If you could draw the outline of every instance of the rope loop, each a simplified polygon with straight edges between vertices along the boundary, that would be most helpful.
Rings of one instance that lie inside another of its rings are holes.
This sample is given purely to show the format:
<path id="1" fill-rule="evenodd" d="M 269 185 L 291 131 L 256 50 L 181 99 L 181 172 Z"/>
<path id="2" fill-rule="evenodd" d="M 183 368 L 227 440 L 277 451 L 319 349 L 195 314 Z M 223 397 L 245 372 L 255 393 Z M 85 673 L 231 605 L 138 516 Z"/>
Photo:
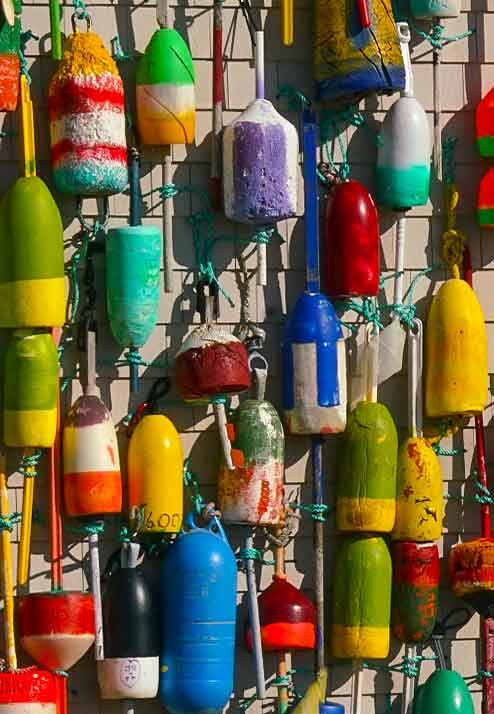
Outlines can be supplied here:
<path id="1" fill-rule="evenodd" d="M 298 510 L 310 514 L 311 518 L 316 521 L 321 522 L 325 522 L 326 518 L 330 511 L 329 505 L 323 504 L 306 504 L 294 502 L 290 502 L 288 505 L 290 509 L 294 510 Z"/>
<path id="2" fill-rule="evenodd" d="M 285 83 L 280 89 L 277 95 L 278 99 L 282 98 L 286 99 L 289 109 L 295 112 L 302 112 L 305 108 L 310 106 L 311 102 L 303 93 L 291 85 Z"/>
<path id="3" fill-rule="evenodd" d="M 26 478 L 35 478 L 38 474 L 38 466 L 44 452 L 40 449 L 33 454 L 23 456 L 21 460 L 18 468 L 18 472 Z"/>
<path id="4" fill-rule="evenodd" d="M 240 561 L 244 561 L 251 560 L 261 563 L 265 565 L 274 565 L 276 561 L 264 559 L 263 555 L 263 551 L 255 548 L 241 548 L 238 553 L 237 559 Z"/>
<path id="5" fill-rule="evenodd" d="M 442 50 L 445 45 L 467 38 L 477 31 L 474 29 L 470 29 L 462 33 L 449 37 L 444 37 L 443 34 L 445 27 L 439 23 L 434 23 L 431 28 L 431 31 L 428 33 L 415 26 L 413 26 L 416 33 L 423 39 L 429 42 L 431 46 L 434 50 Z"/>
<path id="6" fill-rule="evenodd" d="M 0 516 L 0 531 L 5 531 L 12 532 L 15 525 L 21 521 L 22 514 L 18 512 L 13 513 L 6 516 Z"/>

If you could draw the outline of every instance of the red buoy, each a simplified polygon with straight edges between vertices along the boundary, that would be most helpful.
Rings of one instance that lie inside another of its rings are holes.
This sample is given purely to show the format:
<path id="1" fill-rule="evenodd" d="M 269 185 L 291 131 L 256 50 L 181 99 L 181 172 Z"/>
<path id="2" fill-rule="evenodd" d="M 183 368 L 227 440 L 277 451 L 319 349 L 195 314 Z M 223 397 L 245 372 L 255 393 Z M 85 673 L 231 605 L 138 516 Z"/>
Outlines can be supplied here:
<path id="1" fill-rule="evenodd" d="M 352 180 L 336 185 L 327 203 L 323 237 L 324 244 L 323 283 L 326 293 L 331 297 L 339 297 L 376 296 L 378 292 L 380 267 L 378 214 L 373 199 L 365 187 L 359 181 Z"/>
<path id="2" fill-rule="evenodd" d="M 261 635 L 263 651 L 282 651 L 314 649 L 316 641 L 315 626 L 316 615 L 313 603 L 296 588 L 288 582 L 285 576 L 274 574 L 272 583 L 258 598 L 259 615 L 261 626 Z M 247 649 L 252 650 L 252 637 L 251 630 L 247 626 L 245 638 Z"/>

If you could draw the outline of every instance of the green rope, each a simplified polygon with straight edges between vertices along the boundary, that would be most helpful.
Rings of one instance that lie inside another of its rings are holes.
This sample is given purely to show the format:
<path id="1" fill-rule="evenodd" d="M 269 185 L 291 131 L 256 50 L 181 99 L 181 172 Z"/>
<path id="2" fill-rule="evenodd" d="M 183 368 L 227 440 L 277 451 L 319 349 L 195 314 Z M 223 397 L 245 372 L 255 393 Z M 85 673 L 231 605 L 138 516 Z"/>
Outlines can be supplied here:
<path id="1" fill-rule="evenodd" d="M 423 39 L 429 42 L 432 47 L 437 50 L 442 50 L 445 45 L 467 38 L 477 31 L 474 29 L 470 29 L 462 33 L 449 37 L 443 37 L 444 29 L 445 29 L 443 25 L 439 23 L 434 23 L 431 28 L 431 31 L 428 33 L 421 30 L 416 26 L 412 25 L 416 33 Z"/>
<path id="2" fill-rule="evenodd" d="M 25 52 L 27 44 L 30 40 L 39 40 L 39 37 L 33 34 L 30 29 L 24 32 L 21 32 L 20 37 L 20 45 L 19 52 L 20 68 L 21 74 L 26 77 L 28 84 L 31 85 L 32 79 L 29 71 Z"/>
<path id="3" fill-rule="evenodd" d="M 343 311 L 352 310 L 362 317 L 364 322 L 372 324 L 374 328 L 374 332 L 378 332 L 379 330 L 383 329 L 383 325 L 379 306 L 375 298 L 367 297 L 358 299 L 352 298 L 334 301 L 334 305 L 337 310 Z M 358 329 L 358 326 L 340 320 L 340 322 L 352 331 Z"/>
<path id="4" fill-rule="evenodd" d="M 304 504 L 295 502 L 291 502 L 287 505 L 293 510 L 299 510 L 310 514 L 313 520 L 321 522 L 325 522 L 327 516 L 330 511 L 329 505 L 323 504 Z"/>
<path id="5" fill-rule="evenodd" d="M 203 510 L 206 505 L 200 493 L 200 490 L 198 482 L 196 478 L 189 468 L 189 460 L 187 457 L 184 461 L 183 470 L 183 478 L 185 487 L 187 490 L 195 512 L 199 515 Z"/>
<path id="6" fill-rule="evenodd" d="M 263 551 L 255 548 L 241 548 L 238 553 L 237 560 L 252 560 L 261 563 L 265 565 L 274 565 L 276 561 L 272 560 L 268 560 L 264 559 L 263 555 Z"/>
<path id="7" fill-rule="evenodd" d="M 18 472 L 22 475 L 27 478 L 32 478 L 38 476 L 38 466 L 41 459 L 43 455 L 43 450 L 39 449 L 35 453 L 31 455 L 27 455 L 22 457 L 18 468 Z"/>
<path id="8" fill-rule="evenodd" d="M 0 516 L 0 531 L 7 531 L 12 532 L 14 526 L 21 521 L 22 514 L 18 512 L 13 513 L 6 516 Z"/>
<path id="9" fill-rule="evenodd" d="M 458 137 L 448 137 L 442 141 L 443 167 L 443 180 L 445 184 L 450 185 L 455 183 L 456 174 L 455 170 L 456 166 L 454 158 L 455 147 L 458 141 Z"/>
<path id="10" fill-rule="evenodd" d="M 79 525 L 65 525 L 66 530 L 72 533 L 82 535 L 102 535 L 105 530 L 105 525 L 104 521 L 98 521 L 91 523 L 82 523 Z"/>
<path id="11" fill-rule="evenodd" d="M 79 20 L 89 20 L 90 16 L 85 3 L 84 0 L 73 0 L 73 4 L 74 12 Z"/>
<path id="12" fill-rule="evenodd" d="M 463 677 L 464 680 L 468 687 L 472 686 L 475 684 L 481 684 L 484 679 L 492 679 L 494 674 L 485 670 L 480 670 L 477 674 L 469 676 Z"/>
<path id="13" fill-rule="evenodd" d="M 494 504 L 494 497 L 489 489 L 482 484 L 474 475 L 473 480 L 474 484 L 480 493 L 474 495 L 474 500 L 481 504 Z"/>
<path id="14" fill-rule="evenodd" d="M 257 244 L 263 244 L 268 245 L 275 231 L 275 227 L 270 227 L 268 228 L 261 228 L 256 231 L 251 237 L 251 241 Z"/>
<path id="15" fill-rule="evenodd" d="M 129 55 L 124 52 L 121 43 L 120 39 L 117 35 L 111 39 L 112 56 L 115 61 L 120 62 L 127 61 L 130 59 Z"/>
<path id="16" fill-rule="evenodd" d="M 401 662 L 395 665 L 388 665 L 384 664 L 380 665 L 373 664 L 371 665 L 365 662 L 363 663 L 363 667 L 369 670 L 387 672 L 396 672 L 404 674 L 406 676 L 414 678 L 418 676 L 420 664 L 424 661 L 433 661 L 437 659 L 436 655 L 427 656 L 421 655 L 408 656 L 404 655 Z"/>
<path id="17" fill-rule="evenodd" d="M 291 85 L 287 84 L 282 85 L 277 95 L 277 99 L 286 99 L 289 109 L 294 112 L 301 112 L 311 104 L 310 100 L 300 91 L 295 88 Z"/>

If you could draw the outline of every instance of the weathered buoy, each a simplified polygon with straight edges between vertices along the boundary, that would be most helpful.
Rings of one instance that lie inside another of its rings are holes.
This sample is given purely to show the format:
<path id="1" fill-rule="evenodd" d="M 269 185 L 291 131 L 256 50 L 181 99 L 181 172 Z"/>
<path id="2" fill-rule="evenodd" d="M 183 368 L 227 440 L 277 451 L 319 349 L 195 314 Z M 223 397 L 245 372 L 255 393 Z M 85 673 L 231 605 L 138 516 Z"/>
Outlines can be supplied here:
<path id="1" fill-rule="evenodd" d="M 18 178 L 4 196 L 0 204 L 0 328 L 30 327 L 60 327 L 65 323 L 65 293 L 63 227 L 59 210 L 46 184 L 37 176 Z"/>
<path id="2" fill-rule="evenodd" d="M 262 647 L 264 651 L 277 651 L 281 652 L 314 649 L 316 642 L 316 612 L 313 603 L 296 588 L 287 581 L 286 577 L 274 574 L 272 583 L 268 587 L 258 598 L 259 614 L 261 630 Z M 248 649 L 252 650 L 252 633 L 250 627 L 246 627 L 246 644 Z"/>
<path id="3" fill-rule="evenodd" d="M 486 157 L 490 157 L 494 156 L 494 88 L 491 88 L 478 104 L 476 110 L 476 139 L 477 147 L 481 156 Z"/>
<path id="4" fill-rule="evenodd" d="M 61 679 L 61 675 L 56 675 L 48 671 L 34 667 L 10 672 L 0 672 L 0 714 L 60 714 L 60 686 L 56 679 Z"/>
<path id="5" fill-rule="evenodd" d="M 445 282 L 434 297 L 428 315 L 425 338 L 425 414 L 431 418 L 461 414 L 474 414 L 483 411 L 487 398 L 488 372 L 486 334 L 483 313 L 479 302 L 472 289 L 464 280 L 453 278 Z"/>
<path id="6" fill-rule="evenodd" d="M 399 23 L 399 34 L 404 52 L 407 81 L 399 99 L 391 107 L 386 114 L 379 137 L 376 172 L 376 195 L 377 203 L 395 210 L 405 210 L 413 206 L 427 204 L 430 186 L 431 140 L 428 121 L 424 108 L 414 96 L 413 81 L 408 44 L 410 40 L 410 31 L 406 23 Z"/>
<path id="7" fill-rule="evenodd" d="M 104 46 L 102 40 L 94 33 L 89 31 L 72 33 L 65 41 L 62 59 L 49 85 L 48 103 L 51 143 L 51 159 L 55 184 L 60 192 L 74 195 L 89 196 L 109 195 L 121 192 L 128 182 L 124 96 L 123 84 L 116 64 Z"/>
<path id="8" fill-rule="evenodd" d="M 373 93 L 389 93 L 403 89 L 405 85 L 405 74 L 391 2 L 387 1 L 380 3 L 375 0 L 368 0 L 367 5 L 369 20 L 369 27 L 364 27 L 360 18 L 357 3 L 347 4 L 339 0 L 316 0 L 315 11 L 314 72 L 316 83 L 316 99 L 329 101 L 344 98 L 351 101 Z"/>
<path id="9" fill-rule="evenodd" d="M 69 670 L 85 653 L 94 641 L 94 603 L 92 594 L 66 591 L 62 592 L 32 593 L 20 600 L 18 611 L 18 623 L 20 642 L 23 648 L 35 661 L 52 670 Z"/>
<path id="10" fill-rule="evenodd" d="M 345 344 L 341 327 L 333 307 L 329 300 L 319 293 L 304 292 L 299 298 L 287 321 L 284 333 L 282 350 L 283 370 L 283 407 L 288 434 L 329 434 L 343 431 L 346 423 L 346 367 Z"/>
<path id="11" fill-rule="evenodd" d="M 235 470 L 230 470 L 222 459 L 218 476 L 218 505 L 225 523 L 256 525 L 278 525 L 283 515 L 284 438 L 283 428 L 277 412 L 271 403 L 263 399 L 248 399 L 241 404 L 230 421 L 233 434 L 232 448 L 240 457 L 236 459 Z"/>
<path id="12" fill-rule="evenodd" d="M 50 334 L 46 333 L 38 333 L 26 330 L 16 330 L 8 343 L 5 360 L 4 401 L 3 409 L 4 427 L 4 441 L 7 446 L 24 448 L 35 447 L 47 448 L 53 445 L 56 433 L 58 381 L 58 354 Z"/>
<path id="13" fill-rule="evenodd" d="M 417 644 L 424 642 L 430 638 L 437 618 L 439 591 L 439 577 L 440 577 L 438 548 L 436 544 L 426 543 L 400 542 L 392 545 L 393 576 L 391 620 L 393 634 L 400 642 Z"/>
<path id="14" fill-rule="evenodd" d="M 442 670 L 434 672 L 420 688 L 420 694 L 414 703 L 413 714 L 449 714 L 474 714 L 474 707 L 471 694 L 463 678 L 458 672 L 450 670 Z"/>
<path id="15" fill-rule="evenodd" d="M 20 78 L 20 61 L 19 57 L 20 43 L 20 34 L 21 30 L 20 26 L 21 4 L 18 0 L 14 0 L 11 4 L 11 8 L 12 15 L 8 17 L 5 13 L 6 6 L 4 5 L 0 14 L 0 75 L 1 79 L 0 88 L 0 111 L 15 111 L 18 102 Z"/>
<path id="16" fill-rule="evenodd" d="M 442 532 L 443 510 L 443 485 L 441 467 L 438 459 L 429 441 L 422 437 L 412 437 L 405 440 L 400 448 L 398 456 L 396 499 L 396 521 L 391 536 L 393 540 L 404 541 L 414 541 L 419 543 L 440 540 Z"/>
<path id="17" fill-rule="evenodd" d="M 165 556 L 162 567 L 162 637 L 160 687 L 161 702 L 171 714 L 201 714 L 205 711 L 220 712 L 226 704 L 233 689 L 233 672 L 235 645 L 236 589 L 237 570 L 235 557 L 218 522 L 215 518 L 207 528 L 198 528 L 189 517 L 188 524 L 189 530 L 180 534 Z"/>
<path id="18" fill-rule="evenodd" d="M 250 374 L 246 349 L 243 343 L 226 329 L 214 324 L 203 324 L 198 327 L 185 339 L 176 356 L 175 375 L 177 386 L 184 399 L 193 400 L 201 397 L 235 393 L 246 390 L 250 385 Z"/>
<path id="19" fill-rule="evenodd" d="M 129 348 L 131 353 L 137 350 L 147 342 L 156 324 L 158 316 L 160 285 L 161 248 L 162 243 L 160 229 L 155 226 L 132 225 L 108 230 L 106 241 L 106 299 L 108 316 L 113 336 L 120 346 Z"/>
<path id="20" fill-rule="evenodd" d="M 122 490 L 118 444 L 115 430 L 110 413 L 94 389 L 87 389 L 85 393 L 76 400 L 66 415 L 63 432 L 63 489 L 65 509 L 66 514 L 71 517 L 85 517 L 106 514 L 120 513 L 122 506 Z"/>
<path id="21" fill-rule="evenodd" d="M 391 532 L 395 521 L 396 503 L 396 472 L 398 445 L 398 438 L 395 424 L 388 410 L 382 403 L 363 401 L 350 414 L 340 450 L 337 481 L 336 512 L 336 522 L 338 530 L 345 532 Z"/>
<path id="22" fill-rule="evenodd" d="M 379 289 L 380 259 L 378 215 L 373 199 L 365 187 L 358 181 L 351 180 L 336 185 L 327 201 L 324 229 L 324 244 L 325 260 L 323 274 L 323 282 L 325 290 L 330 297 L 376 296 Z"/>
<path id="23" fill-rule="evenodd" d="M 458 16 L 460 11 L 460 5 L 458 0 L 410 0 L 410 9 L 413 16 L 418 19 L 437 18 L 454 18 Z"/>
<path id="24" fill-rule="evenodd" d="M 448 575 L 450 586 L 456 596 L 464 599 L 478 612 L 484 617 L 489 618 L 494 616 L 494 538 L 479 538 L 454 545 L 449 552 L 448 559 Z"/>
<path id="25" fill-rule="evenodd" d="M 195 72 L 189 48 L 179 33 L 174 28 L 160 28 L 154 33 L 137 65 L 136 78 L 136 94 L 137 124 L 140 142 L 144 145 L 190 144 L 194 141 L 195 129 Z"/>
<path id="26" fill-rule="evenodd" d="M 135 699 L 154 698 L 158 693 L 159 674 L 160 622 L 158 597 L 148 582 L 142 569 L 129 565 L 127 559 L 123 559 L 120 568 L 111 574 L 103 595 L 103 619 L 105 658 L 97 662 L 98 675 L 101 697 L 105 699 Z"/>
<path id="27" fill-rule="evenodd" d="M 172 421 L 161 413 L 146 413 L 132 432 L 128 452 L 128 497 L 129 518 L 141 533 L 179 533 L 182 524 L 183 506 L 183 451 L 178 433 Z"/>
<path id="28" fill-rule="evenodd" d="M 353 659 L 381 659 L 387 657 L 389 652 L 392 573 L 391 557 L 384 539 L 378 536 L 356 535 L 345 537 L 342 541 L 336 556 L 332 581 L 333 587 L 332 617 L 330 634 L 332 655 L 338 658 Z"/>

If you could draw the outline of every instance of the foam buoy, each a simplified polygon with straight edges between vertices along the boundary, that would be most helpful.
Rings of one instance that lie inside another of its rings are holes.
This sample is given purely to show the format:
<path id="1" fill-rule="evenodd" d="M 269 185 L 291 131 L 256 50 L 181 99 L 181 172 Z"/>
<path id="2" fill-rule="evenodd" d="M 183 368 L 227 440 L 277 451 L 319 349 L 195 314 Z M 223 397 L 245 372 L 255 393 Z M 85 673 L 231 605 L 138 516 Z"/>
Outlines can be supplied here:
<path id="1" fill-rule="evenodd" d="M 158 412 L 152 397 L 154 387 L 145 407 L 145 411 L 132 432 L 128 450 L 128 499 L 129 517 L 141 533 L 179 533 L 182 524 L 183 506 L 183 467 L 184 457 L 179 435 L 172 421 L 164 415 Z"/>
<path id="2" fill-rule="evenodd" d="M 336 507 L 336 521 L 338 530 L 349 532 L 388 532 L 392 530 L 395 521 L 396 505 L 396 472 L 398 445 L 398 438 L 395 424 L 387 408 L 381 403 L 366 401 L 358 404 L 349 416 L 341 447 L 338 468 Z"/>
<path id="3" fill-rule="evenodd" d="M 380 2 L 376 0 L 368 0 L 365 4 L 367 8 L 367 22 L 363 22 L 358 11 L 358 3 L 347 4 L 341 0 L 316 0 L 315 11 L 314 71 L 316 83 L 316 99 L 328 101 L 342 99 L 352 102 L 369 94 L 385 92 L 389 93 L 405 88 L 405 73 L 397 35 L 392 6 L 390 1 Z"/>
<path id="4" fill-rule="evenodd" d="M 213 519 L 207 528 L 196 528 L 193 518 L 188 517 L 188 529 L 180 534 L 165 556 L 162 567 L 162 646 L 160 662 L 160 700 L 170 714 L 199 714 L 205 711 L 221 711 L 228 701 L 232 692 L 235 644 L 236 592 L 237 569 L 235 557 L 217 519 Z"/>
<path id="5" fill-rule="evenodd" d="M 20 24 L 21 3 L 15 0 L 8 5 L 4 3 L 0 15 L 0 75 L 1 79 L 0 88 L 0 111 L 15 111 L 18 102 L 20 78 L 20 59 L 19 59 L 21 23 Z"/>
<path id="6" fill-rule="evenodd" d="M 400 542 L 392 545 L 393 576 L 391 620 L 393 634 L 401 642 L 415 644 L 425 642 L 431 635 L 437 618 L 439 591 L 439 556 L 437 544 L 428 543 Z"/>
<path id="7" fill-rule="evenodd" d="M 292 434 L 329 434 L 343 431 L 346 423 L 346 370 L 345 343 L 342 330 L 333 307 L 329 300 L 319 293 L 304 292 L 298 299 L 285 327 L 282 350 L 283 370 L 283 406 L 288 432 Z"/>
<path id="8" fill-rule="evenodd" d="M 350 180 L 336 185 L 327 201 L 324 228 L 324 239 L 325 260 L 323 274 L 323 283 L 328 296 L 335 297 L 376 296 L 379 289 L 380 259 L 379 254 L 379 229 L 377 212 L 373 199 L 367 190 L 359 181 Z"/>
<path id="9" fill-rule="evenodd" d="M 62 677 L 37 668 L 29 668 L 22 670 L 0 673 L 0 714 L 49 714 L 59 714 L 61 705 L 58 681 Z"/>
<path id="10" fill-rule="evenodd" d="M 455 594 L 466 601 L 478 612 L 484 617 L 489 618 L 494 616 L 494 538 L 478 538 L 462 543 L 458 543 L 451 548 L 448 557 L 448 575 L 450 586 Z"/>
<path id="11" fill-rule="evenodd" d="M 488 371 L 487 360 L 487 345 L 484 319 L 481 306 L 471 287 L 464 280 L 453 278 L 445 282 L 434 297 L 427 318 L 425 338 L 425 414 L 431 418 L 461 414 L 474 414 L 483 411 L 487 398 Z"/>
<path id="12" fill-rule="evenodd" d="M 61 327 L 65 320 L 65 293 L 63 229 L 60 213 L 51 193 L 45 183 L 36 176 L 18 178 L 4 196 L 0 204 L 0 327 L 6 328 L 29 327 Z"/>
<path id="13" fill-rule="evenodd" d="M 137 124 L 140 142 L 144 145 L 190 144 L 194 141 L 195 129 L 195 73 L 190 51 L 180 34 L 174 28 L 160 28 L 154 33 L 137 65 L 136 78 L 136 92 Z"/>
<path id="14" fill-rule="evenodd" d="M 414 702 L 413 714 L 449 714 L 474 714 L 474 706 L 471 694 L 462 676 L 457 672 L 450 670 L 441 670 L 433 673 L 419 690 Z"/>
<path id="15" fill-rule="evenodd" d="M 160 644 L 158 599 L 141 568 L 136 568 L 131 554 L 130 563 L 123 552 L 121 567 L 111 574 L 105 588 L 103 599 L 103 618 L 105 653 L 105 658 L 97 662 L 100 691 L 103 699 L 136 699 L 153 698 L 157 695 L 159 679 L 159 650 Z M 131 544 L 131 549 L 139 550 L 138 546 Z"/>
<path id="16" fill-rule="evenodd" d="M 80 196 L 90 196 L 109 195 L 121 192 L 126 186 L 128 181 L 125 124 L 124 89 L 116 64 L 104 46 L 102 40 L 92 31 L 72 33 L 65 41 L 62 59 L 49 85 L 48 103 L 51 143 L 51 159 L 55 184 L 60 192 Z"/>
<path id="17" fill-rule="evenodd" d="M 333 580 L 334 585 L 330 636 L 332 653 L 336 658 L 355 659 L 379 659 L 386 658 L 389 652 L 392 574 L 392 566 L 391 557 L 384 539 L 378 536 L 356 535 L 344 537 L 337 553 L 334 567 Z"/>
<path id="18" fill-rule="evenodd" d="M 47 448 L 53 445 L 56 432 L 58 380 L 58 354 L 50 334 L 46 333 L 37 333 L 26 330 L 18 330 L 13 333 L 8 345 L 5 358 L 4 402 L 4 441 L 7 446 L 24 448 L 35 447 Z"/>
<path id="19" fill-rule="evenodd" d="M 418 19 L 439 18 L 453 18 L 458 17 L 460 10 L 460 5 L 458 0 L 428 0 L 410 0 L 410 9 L 414 17 Z"/>
<path id="20" fill-rule="evenodd" d="M 494 227 L 494 168 L 490 167 L 482 178 L 480 183 L 477 204 L 477 216 L 478 222 L 481 228 L 490 228 Z"/>
<path id="21" fill-rule="evenodd" d="M 391 536 L 393 540 L 424 542 L 439 540 L 442 533 L 443 511 L 443 484 L 441 467 L 437 456 L 428 440 L 422 437 L 410 437 L 401 445 L 398 456 L 397 481 L 396 520 Z"/>

